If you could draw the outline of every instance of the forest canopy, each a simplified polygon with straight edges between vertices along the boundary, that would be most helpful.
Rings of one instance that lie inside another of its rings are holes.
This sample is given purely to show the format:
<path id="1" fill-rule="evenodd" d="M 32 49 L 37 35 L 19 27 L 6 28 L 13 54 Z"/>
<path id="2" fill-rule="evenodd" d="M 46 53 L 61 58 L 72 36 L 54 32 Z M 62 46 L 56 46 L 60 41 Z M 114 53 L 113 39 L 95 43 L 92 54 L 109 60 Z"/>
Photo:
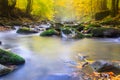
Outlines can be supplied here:
<path id="1" fill-rule="evenodd" d="M 31 17 L 31 16 L 38 19 L 44 20 L 48 20 L 65 21 L 72 21 L 88 19 L 95 19 L 99 20 L 104 18 L 109 15 L 112 17 L 116 17 L 119 12 L 120 2 L 120 0 L 0 0 L 0 15 L 1 17 L 16 18 L 27 17 Z"/>

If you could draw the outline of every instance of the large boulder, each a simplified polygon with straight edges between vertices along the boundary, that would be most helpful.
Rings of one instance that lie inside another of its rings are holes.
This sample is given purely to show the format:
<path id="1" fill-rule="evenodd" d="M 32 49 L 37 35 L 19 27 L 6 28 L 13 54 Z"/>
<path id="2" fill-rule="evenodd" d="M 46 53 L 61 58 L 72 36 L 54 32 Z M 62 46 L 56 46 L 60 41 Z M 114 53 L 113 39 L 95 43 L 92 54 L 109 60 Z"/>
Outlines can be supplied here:
<path id="1" fill-rule="evenodd" d="M 5 66 L 0 64 L 0 76 L 10 73 L 12 70 L 9 68 Z"/>
<path id="2" fill-rule="evenodd" d="M 76 29 L 68 26 L 64 27 L 62 27 L 61 30 L 61 37 L 64 38 L 71 39 L 76 37 Z"/>
<path id="3" fill-rule="evenodd" d="M 59 35 L 59 32 L 54 29 L 51 29 L 47 30 L 41 33 L 40 36 L 48 36 Z"/>
<path id="4" fill-rule="evenodd" d="M 7 65 L 19 65 L 25 63 L 25 60 L 21 57 L 11 52 L 10 52 L 0 49 L 0 64 Z"/>
<path id="5" fill-rule="evenodd" d="M 120 35 L 120 30 L 119 29 L 109 28 L 105 28 L 101 27 L 99 28 L 93 28 L 91 32 L 93 35 L 93 37 L 110 37 L 108 38 L 119 37 Z"/>
<path id="6" fill-rule="evenodd" d="M 120 35 L 120 30 L 112 28 L 110 28 L 105 31 L 104 32 L 104 36 L 107 37 L 119 37 Z"/>
<path id="7" fill-rule="evenodd" d="M 114 72 L 116 74 L 120 74 L 120 63 L 116 62 L 112 62 L 101 60 L 97 61 L 96 61 L 91 64 L 94 70 L 98 72 Z"/>
<path id="8" fill-rule="evenodd" d="M 22 34 L 26 34 L 37 33 L 39 31 L 31 30 L 32 29 L 25 27 L 23 27 L 19 29 L 18 28 L 17 33 Z"/>

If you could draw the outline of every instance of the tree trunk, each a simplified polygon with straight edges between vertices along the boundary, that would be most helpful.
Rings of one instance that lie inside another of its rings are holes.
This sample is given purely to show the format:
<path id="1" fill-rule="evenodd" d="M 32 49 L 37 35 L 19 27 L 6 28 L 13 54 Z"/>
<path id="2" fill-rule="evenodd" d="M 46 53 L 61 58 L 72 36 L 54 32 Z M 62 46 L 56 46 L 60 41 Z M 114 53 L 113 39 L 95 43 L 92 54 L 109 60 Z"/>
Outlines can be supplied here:
<path id="1" fill-rule="evenodd" d="M 102 0 L 102 8 L 103 10 L 107 10 L 108 9 L 107 6 L 107 0 Z"/>
<path id="2" fill-rule="evenodd" d="M 119 0 L 112 0 L 111 11 L 111 16 L 114 17 L 118 14 L 119 6 Z"/>
<path id="3" fill-rule="evenodd" d="M 27 0 L 27 5 L 26 10 L 26 14 L 29 16 L 32 10 L 32 6 L 33 0 Z"/>
<path id="4" fill-rule="evenodd" d="M 8 0 L 2 0 L 0 6 L 1 4 L 0 12 L 1 10 L 1 15 L 5 17 L 7 17 L 9 15 L 8 10 Z"/>
<path id="5" fill-rule="evenodd" d="M 16 0 L 0 0 L 0 9 L 1 13 L 0 14 L 1 16 L 10 18 L 12 14 L 13 16 L 14 14 L 13 10 L 14 10 L 16 4 Z M 9 4 L 10 1 L 12 4 Z"/>
<path id="6" fill-rule="evenodd" d="M 119 10 L 119 0 L 117 0 L 116 3 L 116 7 L 117 15 L 119 12 L 118 13 Z"/>
<path id="7" fill-rule="evenodd" d="M 13 4 L 9 5 L 9 10 L 10 16 L 15 17 L 16 17 L 15 10 L 14 11 L 16 4 L 17 1 L 15 0 L 11 0 L 11 3 Z"/>

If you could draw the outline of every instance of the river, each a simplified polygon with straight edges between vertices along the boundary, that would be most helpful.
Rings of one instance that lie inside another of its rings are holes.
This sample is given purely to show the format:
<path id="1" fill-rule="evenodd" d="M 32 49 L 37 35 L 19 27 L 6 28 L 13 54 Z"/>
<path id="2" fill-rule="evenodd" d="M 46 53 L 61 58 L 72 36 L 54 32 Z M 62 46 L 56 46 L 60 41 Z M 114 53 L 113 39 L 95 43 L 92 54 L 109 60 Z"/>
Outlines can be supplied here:
<path id="1" fill-rule="evenodd" d="M 120 60 L 120 38 L 113 38 L 115 39 L 110 38 L 98 39 L 99 38 L 89 39 L 86 38 L 78 40 L 64 39 L 63 39 L 56 37 L 40 37 L 39 34 L 29 35 L 21 35 L 14 32 L 16 31 L 11 31 L 7 32 L 1 32 L 0 35 L 0 39 L 3 43 L 1 47 L 0 45 L 1 48 L 7 49 L 25 58 L 26 62 L 26 63 L 17 70 L 7 75 L 0 78 L 0 80 L 71 80 L 70 76 L 68 75 L 71 75 L 72 70 L 68 65 L 66 62 L 71 61 L 77 61 L 77 57 L 76 56 L 80 53 L 81 55 L 85 55 L 89 56 L 89 59 L 92 60 L 102 60 L 100 59 L 107 60 Z"/>

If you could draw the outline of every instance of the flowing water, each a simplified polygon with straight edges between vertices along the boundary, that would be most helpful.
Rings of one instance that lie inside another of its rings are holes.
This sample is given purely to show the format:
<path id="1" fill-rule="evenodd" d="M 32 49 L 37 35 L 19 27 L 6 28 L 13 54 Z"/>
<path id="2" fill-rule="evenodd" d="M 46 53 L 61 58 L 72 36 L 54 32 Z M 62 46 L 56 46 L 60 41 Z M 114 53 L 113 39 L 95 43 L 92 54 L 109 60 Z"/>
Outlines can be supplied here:
<path id="1" fill-rule="evenodd" d="M 0 80 L 72 80 L 70 76 L 69 76 L 72 70 L 67 64 L 66 62 L 69 61 L 77 61 L 77 57 L 76 57 L 78 53 L 81 53 L 81 55 L 88 55 L 90 60 L 98 60 L 102 59 L 107 60 L 120 60 L 120 38 L 110 39 L 87 39 L 75 40 L 63 39 L 56 37 L 41 37 L 37 34 L 33 35 L 20 35 L 16 33 L 14 32 L 16 31 L 12 31 L 10 32 L 1 32 L 0 35 L 0 41 L 2 41 L 3 42 L 1 48 L 7 49 L 25 58 L 26 62 L 26 63 L 17 70 L 7 75 L 0 78 Z M 74 78 L 73 80 L 75 80 Z"/>

